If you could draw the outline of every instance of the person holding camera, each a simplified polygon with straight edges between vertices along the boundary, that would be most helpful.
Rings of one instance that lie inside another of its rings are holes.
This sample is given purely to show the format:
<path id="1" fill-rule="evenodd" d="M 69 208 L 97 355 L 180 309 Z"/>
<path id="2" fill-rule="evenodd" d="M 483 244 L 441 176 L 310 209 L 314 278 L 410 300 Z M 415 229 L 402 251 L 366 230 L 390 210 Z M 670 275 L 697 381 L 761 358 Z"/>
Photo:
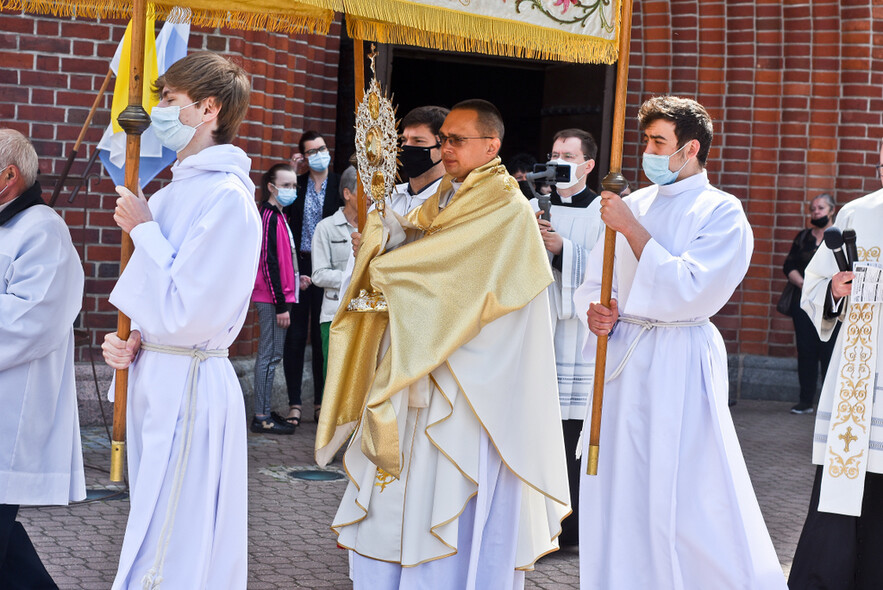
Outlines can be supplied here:
<path id="1" fill-rule="evenodd" d="M 537 214 L 540 231 L 553 268 L 554 282 L 548 288 L 552 311 L 558 387 L 573 513 L 562 522 L 563 530 L 559 540 L 563 550 L 572 550 L 579 545 L 578 506 L 580 471 L 580 460 L 575 457 L 588 399 L 593 386 L 594 362 L 583 360 L 581 352 L 587 329 L 580 321 L 572 299 L 573 293 L 584 280 L 588 255 L 603 232 L 598 195 L 587 186 L 587 175 L 594 169 L 597 145 L 590 133 L 579 129 L 565 129 L 555 134 L 547 168 L 556 168 L 554 177 L 560 179 L 566 176 L 568 180 L 552 180 L 550 219 L 544 219 L 536 198 L 531 201 Z"/>

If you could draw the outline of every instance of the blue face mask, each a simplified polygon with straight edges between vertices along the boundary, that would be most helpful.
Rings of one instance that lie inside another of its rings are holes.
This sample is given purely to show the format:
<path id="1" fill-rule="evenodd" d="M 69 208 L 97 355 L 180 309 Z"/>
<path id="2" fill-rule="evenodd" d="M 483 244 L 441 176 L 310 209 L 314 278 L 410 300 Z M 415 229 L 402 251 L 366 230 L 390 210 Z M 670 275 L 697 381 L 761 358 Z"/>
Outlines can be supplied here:
<path id="1" fill-rule="evenodd" d="M 277 193 L 275 197 L 277 202 L 283 207 L 286 207 L 292 204 L 297 198 L 297 188 L 277 188 Z"/>
<path id="2" fill-rule="evenodd" d="M 309 167 L 314 171 L 321 172 L 327 169 L 330 163 L 331 159 L 330 153 L 326 150 L 311 155 L 308 159 Z"/>
<path id="3" fill-rule="evenodd" d="M 184 106 L 153 107 L 151 111 L 151 124 L 157 137 L 162 145 L 176 152 L 183 150 L 191 141 L 196 131 L 196 127 L 202 125 L 204 121 L 195 127 L 188 126 L 181 122 L 179 116 L 181 110 L 198 103 L 194 102 Z"/>
<path id="4" fill-rule="evenodd" d="M 662 185 L 667 185 L 675 182 L 679 174 L 690 160 L 688 159 L 681 168 L 676 171 L 671 171 L 669 165 L 670 158 L 685 148 L 690 143 L 687 143 L 671 155 L 660 155 L 644 153 L 642 159 L 642 167 L 645 174 L 649 180 L 655 184 Z"/>

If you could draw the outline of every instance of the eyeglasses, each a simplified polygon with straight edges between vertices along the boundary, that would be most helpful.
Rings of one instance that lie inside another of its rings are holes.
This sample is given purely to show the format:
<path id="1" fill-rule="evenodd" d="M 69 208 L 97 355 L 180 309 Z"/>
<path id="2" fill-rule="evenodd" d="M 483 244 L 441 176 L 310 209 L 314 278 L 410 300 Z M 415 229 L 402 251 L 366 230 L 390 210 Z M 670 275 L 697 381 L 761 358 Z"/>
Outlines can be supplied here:
<path id="1" fill-rule="evenodd" d="M 877 164 L 873 167 L 877 170 L 878 174 L 883 174 L 883 164 Z"/>
<path id="2" fill-rule="evenodd" d="M 441 133 L 438 135 L 440 144 L 443 148 L 449 142 L 453 148 L 459 148 L 463 146 L 467 140 L 482 139 L 495 139 L 491 136 L 484 136 L 466 137 L 454 135 L 449 136 Z"/>
<path id="3" fill-rule="evenodd" d="M 318 153 L 326 152 L 327 151 L 327 147 L 325 146 L 321 146 L 321 147 L 308 150 L 304 154 L 309 157 L 314 155 Z"/>
<path id="4" fill-rule="evenodd" d="M 587 161 L 588 159 L 581 155 L 574 154 L 570 153 L 564 153 L 560 154 L 555 152 L 547 153 L 547 161 L 556 160 L 560 158 L 566 161 L 569 160 L 576 160 Z"/>

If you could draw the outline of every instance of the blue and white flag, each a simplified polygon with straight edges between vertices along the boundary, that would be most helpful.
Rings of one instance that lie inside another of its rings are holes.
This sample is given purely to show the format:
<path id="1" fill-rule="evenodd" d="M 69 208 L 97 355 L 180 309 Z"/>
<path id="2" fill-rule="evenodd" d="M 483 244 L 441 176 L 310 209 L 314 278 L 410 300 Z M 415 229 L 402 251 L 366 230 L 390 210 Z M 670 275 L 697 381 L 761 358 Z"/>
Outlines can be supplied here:
<path id="1" fill-rule="evenodd" d="M 173 63 L 186 56 L 190 27 L 189 23 L 179 24 L 166 21 L 156 38 L 155 52 L 146 51 L 145 60 L 156 59 L 156 73 L 161 76 Z M 161 145 L 151 126 L 141 135 L 141 155 L 139 167 L 139 186 L 143 188 L 164 169 L 176 160 L 177 153 Z M 112 120 L 98 145 L 99 156 L 108 174 L 116 185 L 124 185 L 125 177 L 126 135 L 124 131 L 116 130 Z M 110 66 L 120 81 L 119 74 L 120 62 L 128 64 L 125 54 L 128 50 L 125 36 L 117 49 Z M 115 104 L 128 103 L 127 95 L 121 102 L 116 95 L 128 91 L 128 77 L 124 74 L 122 82 L 115 91 Z M 151 91 L 149 86 L 154 80 L 145 79 L 144 93 L 146 97 Z M 144 72 L 148 73 L 152 69 L 145 63 Z M 119 114 L 114 108 L 113 119 Z"/>

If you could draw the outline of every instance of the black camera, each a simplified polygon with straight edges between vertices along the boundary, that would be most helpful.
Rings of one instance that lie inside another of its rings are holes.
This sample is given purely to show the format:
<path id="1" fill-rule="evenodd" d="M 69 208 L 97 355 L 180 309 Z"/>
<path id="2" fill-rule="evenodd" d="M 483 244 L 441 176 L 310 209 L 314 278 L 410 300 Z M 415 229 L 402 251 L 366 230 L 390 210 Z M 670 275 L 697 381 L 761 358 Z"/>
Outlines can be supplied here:
<path id="1" fill-rule="evenodd" d="M 570 166 L 563 166 L 556 162 L 550 162 L 546 163 L 538 163 L 534 165 L 534 171 L 526 175 L 527 180 L 540 181 L 545 181 L 554 184 L 558 182 L 562 182 L 567 183 L 570 179 Z"/>

